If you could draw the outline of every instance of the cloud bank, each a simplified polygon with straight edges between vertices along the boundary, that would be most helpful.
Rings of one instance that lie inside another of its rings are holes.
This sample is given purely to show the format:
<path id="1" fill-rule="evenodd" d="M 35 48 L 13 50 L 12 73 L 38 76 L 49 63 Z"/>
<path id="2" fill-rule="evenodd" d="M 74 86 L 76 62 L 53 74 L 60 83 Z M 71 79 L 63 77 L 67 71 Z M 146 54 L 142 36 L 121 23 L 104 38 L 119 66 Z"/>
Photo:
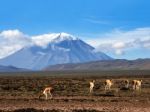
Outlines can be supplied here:
<path id="1" fill-rule="evenodd" d="M 124 55 L 128 53 L 129 51 L 133 51 L 139 49 L 146 50 L 144 49 L 150 50 L 150 28 L 139 28 L 132 30 L 128 31 L 118 30 L 114 30 L 108 33 L 102 34 L 98 37 L 88 39 L 88 38 L 83 41 L 85 41 L 96 48 L 96 51 L 101 51 L 109 54 L 113 54 L 117 56 Z M 9 55 L 26 46 L 29 46 L 35 44 L 44 47 L 46 47 L 49 42 L 53 39 L 59 35 L 59 33 L 51 33 L 39 35 L 31 36 L 27 35 L 16 29 L 17 30 L 7 30 L 0 32 L 0 58 L 3 58 Z"/>
<path id="2" fill-rule="evenodd" d="M 115 54 L 116 55 L 123 55 L 129 51 L 132 50 L 134 51 L 134 49 L 150 49 L 150 28 L 139 28 L 132 30 L 128 31 L 116 30 L 114 30 L 108 33 L 104 34 L 103 34 L 100 36 L 94 39 L 91 39 L 87 40 L 88 43 L 95 46 L 96 47 L 96 51 L 102 51 L 106 53 L 110 53 L 110 52 Z"/>
<path id="3" fill-rule="evenodd" d="M 30 44 L 31 42 L 31 41 L 28 36 L 24 34 L 18 30 L 5 30 L 7 31 L 2 31 L 0 34 L 0 58 L 6 57 L 7 56 L 15 52 L 25 46 Z"/>

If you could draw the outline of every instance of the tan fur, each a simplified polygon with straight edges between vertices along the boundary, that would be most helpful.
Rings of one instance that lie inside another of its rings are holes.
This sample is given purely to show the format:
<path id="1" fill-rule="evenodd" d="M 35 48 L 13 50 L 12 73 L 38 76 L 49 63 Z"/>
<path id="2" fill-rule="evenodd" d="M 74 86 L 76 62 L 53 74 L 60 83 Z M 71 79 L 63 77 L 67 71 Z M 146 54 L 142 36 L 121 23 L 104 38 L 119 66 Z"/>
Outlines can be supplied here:
<path id="1" fill-rule="evenodd" d="M 137 80 L 136 83 L 136 90 L 141 90 L 141 88 L 142 80 Z"/>
<path id="2" fill-rule="evenodd" d="M 124 82 L 125 84 L 125 88 L 129 88 L 129 80 L 125 80 Z"/>
<path id="3" fill-rule="evenodd" d="M 48 95 L 50 95 L 50 99 L 52 99 L 52 95 L 51 92 L 53 88 L 51 87 L 46 87 L 43 91 L 41 95 L 40 93 L 39 100 L 41 96 L 44 95 L 45 95 L 45 99 L 47 100 L 48 99 Z"/>
<path id="4" fill-rule="evenodd" d="M 105 90 L 110 90 L 112 85 L 113 85 L 112 80 L 108 79 L 105 81 Z"/>
<path id="5" fill-rule="evenodd" d="M 132 83 L 133 90 L 141 90 L 141 88 L 142 80 L 133 80 Z"/>
<path id="6" fill-rule="evenodd" d="M 95 84 L 95 80 L 94 80 L 90 82 L 89 81 L 90 87 L 90 93 L 94 92 L 93 91 L 93 89 L 95 85 L 94 82 Z"/>

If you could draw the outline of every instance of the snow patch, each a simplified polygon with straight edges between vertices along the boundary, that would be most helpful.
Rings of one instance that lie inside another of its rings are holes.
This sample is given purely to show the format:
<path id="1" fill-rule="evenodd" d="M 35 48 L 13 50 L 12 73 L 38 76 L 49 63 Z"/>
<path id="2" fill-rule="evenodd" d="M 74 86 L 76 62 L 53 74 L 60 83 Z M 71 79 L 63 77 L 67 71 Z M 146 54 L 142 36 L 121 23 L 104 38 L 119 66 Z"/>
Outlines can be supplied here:
<path id="1" fill-rule="evenodd" d="M 46 55 L 46 53 L 42 52 L 37 52 L 37 54 L 42 55 Z"/>
<path id="2" fill-rule="evenodd" d="M 44 48 L 47 47 L 48 44 L 53 43 L 57 43 L 61 42 L 65 40 L 69 40 L 67 41 L 72 40 L 77 40 L 77 38 L 67 33 L 61 32 L 63 33 L 58 33 L 46 34 L 42 35 L 34 36 L 31 38 L 33 43 L 36 45 L 44 47 Z"/>

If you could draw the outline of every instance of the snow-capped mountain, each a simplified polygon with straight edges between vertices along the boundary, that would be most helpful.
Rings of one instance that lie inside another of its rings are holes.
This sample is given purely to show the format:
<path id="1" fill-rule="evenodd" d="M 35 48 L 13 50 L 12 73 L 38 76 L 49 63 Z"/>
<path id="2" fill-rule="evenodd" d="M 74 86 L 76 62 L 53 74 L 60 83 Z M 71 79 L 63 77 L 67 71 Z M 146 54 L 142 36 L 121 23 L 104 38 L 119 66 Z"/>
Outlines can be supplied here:
<path id="1" fill-rule="evenodd" d="M 7 57 L 0 60 L 0 65 L 2 65 L 9 66 L 7 65 L 15 66 L 20 68 L 24 68 L 29 69 L 39 70 L 49 65 L 61 64 L 68 63 L 77 63 L 93 61 L 100 60 L 108 60 L 112 59 L 112 58 L 101 52 L 95 52 L 95 48 L 94 48 L 83 41 L 69 34 L 64 33 L 60 33 L 58 34 L 49 35 L 52 37 L 50 39 L 47 34 L 45 37 L 48 40 L 44 42 L 44 40 L 42 41 L 43 40 L 39 37 L 33 37 L 33 39 L 35 43 L 31 46 L 25 47 L 11 55 L 10 55 Z M 45 44 L 41 44 L 43 41 L 44 43 Z M 45 45 L 46 42 L 46 47 Z"/>

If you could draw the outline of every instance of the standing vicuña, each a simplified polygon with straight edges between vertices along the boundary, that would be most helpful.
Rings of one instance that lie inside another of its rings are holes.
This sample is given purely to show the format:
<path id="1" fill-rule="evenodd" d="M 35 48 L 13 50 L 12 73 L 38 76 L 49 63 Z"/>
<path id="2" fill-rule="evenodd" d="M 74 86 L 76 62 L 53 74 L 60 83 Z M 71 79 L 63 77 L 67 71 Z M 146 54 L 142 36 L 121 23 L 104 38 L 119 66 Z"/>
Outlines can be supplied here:
<path id="1" fill-rule="evenodd" d="M 125 84 L 125 88 L 128 89 L 129 87 L 129 80 L 127 78 L 124 82 Z"/>
<path id="2" fill-rule="evenodd" d="M 112 80 L 107 79 L 105 82 L 105 90 L 110 90 L 111 86 L 113 85 Z"/>
<path id="3" fill-rule="evenodd" d="M 95 85 L 94 86 L 95 80 L 92 81 L 88 83 L 90 83 L 90 93 L 94 92 L 93 91 L 93 89 Z"/>
<path id="4" fill-rule="evenodd" d="M 142 80 L 133 80 L 132 83 L 133 90 L 141 90 L 141 88 Z"/>

